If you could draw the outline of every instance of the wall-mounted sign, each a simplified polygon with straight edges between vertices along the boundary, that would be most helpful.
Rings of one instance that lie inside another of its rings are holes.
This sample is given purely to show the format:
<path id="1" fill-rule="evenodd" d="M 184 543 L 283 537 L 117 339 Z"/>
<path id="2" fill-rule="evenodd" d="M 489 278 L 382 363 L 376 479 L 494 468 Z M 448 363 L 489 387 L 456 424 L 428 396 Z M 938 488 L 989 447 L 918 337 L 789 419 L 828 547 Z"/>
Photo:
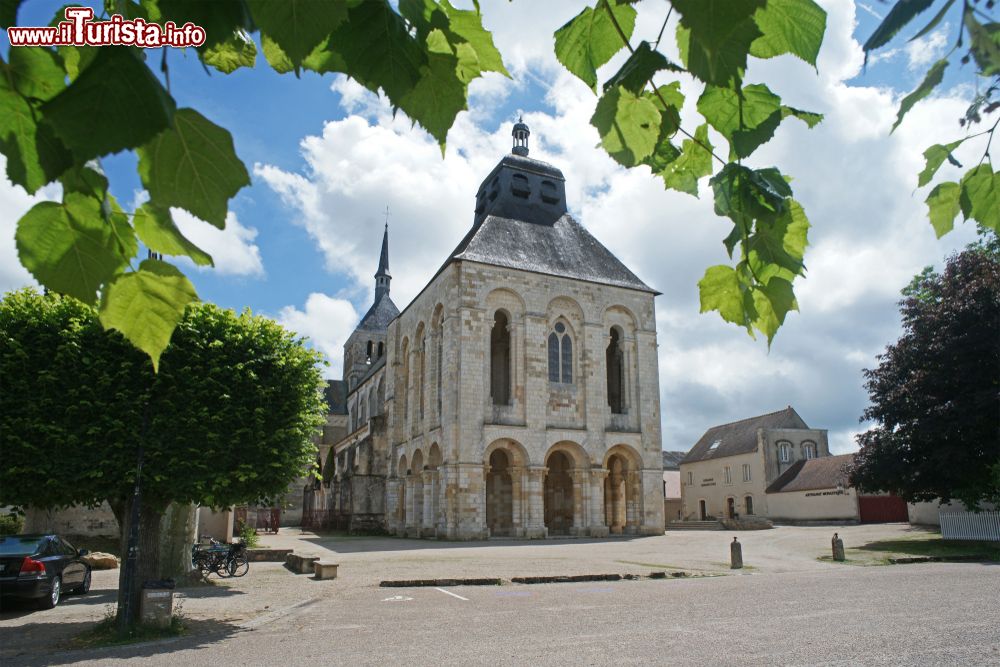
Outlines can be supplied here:
<path id="1" fill-rule="evenodd" d="M 846 495 L 846 492 L 842 490 L 831 490 L 833 491 L 813 492 L 809 492 L 805 494 L 806 497 L 823 496 L 842 495 Z"/>

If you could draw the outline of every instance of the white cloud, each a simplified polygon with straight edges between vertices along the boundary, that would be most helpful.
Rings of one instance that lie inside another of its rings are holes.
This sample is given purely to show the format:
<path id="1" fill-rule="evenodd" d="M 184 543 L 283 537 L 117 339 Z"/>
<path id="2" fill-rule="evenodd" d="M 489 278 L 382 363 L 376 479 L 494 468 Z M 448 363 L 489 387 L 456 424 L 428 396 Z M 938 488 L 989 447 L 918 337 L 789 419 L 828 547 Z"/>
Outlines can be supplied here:
<path id="1" fill-rule="evenodd" d="M 943 27 L 925 36 L 908 43 L 905 48 L 907 56 L 908 67 L 911 71 L 924 70 L 930 64 L 943 56 L 947 46 L 951 29 L 947 22 Z"/>
<path id="2" fill-rule="evenodd" d="M 275 319 L 284 327 L 302 336 L 308 337 L 313 346 L 325 355 L 330 365 L 324 372 L 325 377 L 341 378 L 343 365 L 342 350 L 344 344 L 358 322 L 359 317 L 352 304 L 347 300 L 336 298 L 320 293 L 313 293 L 307 298 L 304 311 L 291 306 L 284 307 Z"/>
<path id="3" fill-rule="evenodd" d="M 708 426 L 793 405 L 812 426 L 829 429 L 834 451 L 849 451 L 866 400 L 860 371 L 899 333 L 896 305 L 899 290 L 926 264 L 934 263 L 974 238 L 972 225 L 963 225 L 943 241 L 935 240 L 919 193 L 913 194 L 925 146 L 955 138 L 954 123 L 965 104 L 958 91 L 917 104 L 898 131 L 889 135 L 901 92 L 873 86 L 846 84 L 860 74 L 864 56 L 854 36 L 855 6 L 844 0 L 828 0 L 828 31 L 819 60 L 819 71 L 792 57 L 752 62 L 747 81 L 765 81 L 791 105 L 824 113 L 827 120 L 813 131 L 790 118 L 750 162 L 755 166 L 777 165 L 794 177 L 793 188 L 812 220 L 807 277 L 796 284 L 801 313 L 790 313 L 771 350 L 713 314 L 699 315 L 697 284 L 706 266 L 730 261 L 722 245 L 730 224 L 713 214 L 710 192 L 703 183 L 700 200 L 665 189 L 646 169 L 623 170 L 598 148 L 598 135 L 589 123 L 596 99 L 585 85 L 560 67 L 551 53 L 551 33 L 580 10 L 576 3 L 553 3 L 543 15 L 522 3 L 496 3 L 484 8 L 484 17 L 515 78 L 486 81 L 474 106 L 506 99 L 535 77 L 544 81 L 550 112 L 526 109 L 525 120 L 531 127 L 531 156 L 554 163 L 565 172 L 570 208 L 593 233 L 649 284 L 665 293 L 657 301 L 664 445 L 672 449 L 688 449 Z M 308 136 L 300 143 L 306 167 L 298 174 L 260 163 L 254 170 L 294 211 L 289 217 L 306 229 L 323 253 L 328 270 L 349 276 L 358 304 L 371 298 L 385 205 L 390 205 L 390 260 L 393 298 L 401 308 L 423 287 L 471 225 L 475 191 L 501 155 L 510 149 L 509 123 L 489 131 L 482 107 L 460 116 L 450 133 L 444 160 L 435 141 L 371 93 L 343 79 L 333 83 L 350 117 L 326 123 L 320 136 Z M 663 13 L 640 4 L 637 36 L 655 40 Z M 681 120 L 692 126 L 695 86 L 683 81 L 689 101 Z M 613 72 L 626 56 L 619 54 L 601 73 Z M 340 347 L 327 345 L 339 361 Z M 958 172 L 946 165 L 942 176 Z"/>
<path id="4" fill-rule="evenodd" d="M 27 270 L 21 265 L 16 248 L 15 235 L 18 221 L 32 206 L 41 201 L 57 199 L 60 193 L 60 186 L 50 186 L 42 189 L 34 195 L 29 195 L 22 187 L 12 184 L 6 177 L 6 157 L 0 154 L 0 294 L 15 289 L 27 286 L 37 286 L 38 284 Z"/>
<path id="5" fill-rule="evenodd" d="M 171 212 L 178 228 L 190 241 L 212 256 L 214 263 L 214 270 L 210 267 L 198 267 L 199 269 L 210 270 L 222 275 L 260 277 L 265 275 L 259 247 L 254 243 L 258 233 L 256 229 L 240 224 L 235 213 L 231 211 L 227 213 L 225 229 L 221 230 L 196 218 L 183 209 L 172 208 Z M 195 266 L 185 258 L 178 258 L 178 261 L 188 266 Z"/>

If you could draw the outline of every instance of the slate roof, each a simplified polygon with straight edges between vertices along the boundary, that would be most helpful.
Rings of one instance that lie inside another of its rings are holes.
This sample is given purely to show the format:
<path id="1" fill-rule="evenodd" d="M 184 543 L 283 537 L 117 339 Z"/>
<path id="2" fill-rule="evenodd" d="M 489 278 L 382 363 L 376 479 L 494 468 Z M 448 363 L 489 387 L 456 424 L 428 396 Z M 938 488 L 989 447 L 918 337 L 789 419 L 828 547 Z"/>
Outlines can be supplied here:
<path id="1" fill-rule="evenodd" d="M 324 393 L 328 408 L 329 413 L 334 414 L 347 414 L 347 407 L 346 403 L 347 393 L 347 383 L 341 380 L 328 380 Z"/>
<path id="2" fill-rule="evenodd" d="M 686 452 L 680 451 L 661 451 L 662 456 L 663 470 L 679 470 L 679 465 L 686 455 Z"/>
<path id="3" fill-rule="evenodd" d="M 757 446 L 757 429 L 809 429 L 807 425 L 790 405 L 782 410 L 709 428 L 683 459 L 682 463 L 687 463 L 731 456 L 753 452 Z M 718 444 L 714 449 L 710 449 L 717 440 Z"/>
<path id="4" fill-rule="evenodd" d="M 474 226 L 451 254 L 448 261 L 463 260 L 639 290 L 658 294 L 660 293 L 645 284 L 579 223 L 567 213 L 550 225 L 490 215 L 479 225 Z"/>
<path id="5" fill-rule="evenodd" d="M 355 331 L 362 330 L 372 330 L 384 332 L 387 328 L 389 323 L 398 316 L 400 312 L 387 293 L 383 293 L 373 304 L 362 318 Z"/>
<path id="6" fill-rule="evenodd" d="M 766 489 L 766 493 L 771 493 L 801 491 L 836 488 L 838 481 L 845 487 L 849 486 L 848 477 L 843 468 L 854 459 L 854 454 L 844 454 L 797 461 L 781 475 Z"/>

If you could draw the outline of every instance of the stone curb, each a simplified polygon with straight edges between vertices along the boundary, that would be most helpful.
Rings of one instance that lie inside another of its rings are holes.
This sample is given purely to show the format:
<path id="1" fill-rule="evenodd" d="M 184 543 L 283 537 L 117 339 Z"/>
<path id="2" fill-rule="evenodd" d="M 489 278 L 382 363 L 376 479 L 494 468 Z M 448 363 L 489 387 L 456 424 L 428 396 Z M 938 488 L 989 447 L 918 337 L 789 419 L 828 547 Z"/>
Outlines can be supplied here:
<path id="1" fill-rule="evenodd" d="M 653 572 L 647 575 L 633 574 L 599 574 L 577 575 L 512 577 L 508 583 L 499 578 L 447 579 L 397 580 L 386 580 L 379 583 L 379 587 L 431 587 L 454 586 L 499 586 L 507 583 L 531 585 L 536 584 L 606 581 L 636 580 L 645 578 L 654 579 L 665 579 L 669 576 L 666 572 Z M 672 578 L 681 578 L 690 576 L 688 572 L 676 571 L 669 574 Z"/>
<path id="2" fill-rule="evenodd" d="M 247 557 L 250 562 L 285 562 L 287 555 L 292 552 L 292 549 L 251 548 L 253 549 L 247 549 Z"/>
<path id="3" fill-rule="evenodd" d="M 965 562 L 988 561 L 992 560 L 989 555 L 978 555 L 935 556 L 917 557 L 890 558 L 888 559 L 890 563 L 895 564 L 925 563 L 930 562 Z"/>

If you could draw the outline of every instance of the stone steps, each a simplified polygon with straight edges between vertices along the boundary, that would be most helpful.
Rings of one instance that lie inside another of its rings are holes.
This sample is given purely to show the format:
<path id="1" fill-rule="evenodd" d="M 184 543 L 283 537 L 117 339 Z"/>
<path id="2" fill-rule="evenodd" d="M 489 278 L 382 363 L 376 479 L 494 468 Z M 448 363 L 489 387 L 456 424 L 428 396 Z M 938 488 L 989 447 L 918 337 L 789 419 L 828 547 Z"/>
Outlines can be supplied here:
<path id="1" fill-rule="evenodd" d="M 720 521 L 670 521 L 667 525 L 667 530 L 724 530 Z"/>

